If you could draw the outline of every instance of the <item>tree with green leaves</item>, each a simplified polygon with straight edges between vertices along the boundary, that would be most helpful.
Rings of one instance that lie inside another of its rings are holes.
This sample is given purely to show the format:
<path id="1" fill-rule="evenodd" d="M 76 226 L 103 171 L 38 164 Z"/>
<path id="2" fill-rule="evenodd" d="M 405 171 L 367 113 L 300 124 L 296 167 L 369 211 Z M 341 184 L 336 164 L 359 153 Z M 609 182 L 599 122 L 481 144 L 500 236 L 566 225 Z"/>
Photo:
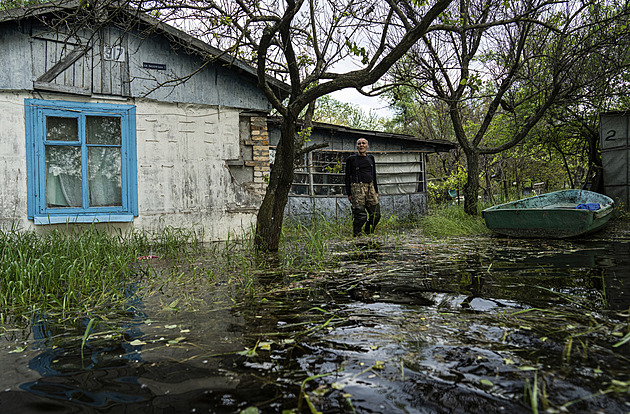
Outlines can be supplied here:
<path id="1" fill-rule="evenodd" d="M 385 123 L 385 131 L 397 133 L 407 134 L 429 140 L 438 140 L 456 142 L 450 120 L 448 104 L 438 99 L 429 97 L 419 97 L 414 89 L 402 85 L 398 85 L 384 93 L 384 98 L 388 100 L 394 116 Z M 443 181 L 451 175 L 456 175 L 462 162 L 461 150 L 457 149 L 452 151 L 433 154 L 427 158 L 426 172 L 428 178 Z"/>
<path id="2" fill-rule="evenodd" d="M 454 134 L 466 157 L 468 174 L 464 192 L 466 213 L 477 215 L 481 156 L 500 153 L 521 143 L 551 108 L 591 92 L 592 85 L 614 78 L 627 67 L 630 48 L 628 21 L 629 11 L 627 1 L 554 1 L 542 0 L 511 2 L 491 0 L 462 0 L 453 4 L 439 17 L 439 29 L 428 32 L 413 50 L 392 69 L 391 76 L 395 83 L 415 90 L 418 96 L 441 100 L 447 104 Z M 472 119 L 465 115 L 476 114 Z"/>

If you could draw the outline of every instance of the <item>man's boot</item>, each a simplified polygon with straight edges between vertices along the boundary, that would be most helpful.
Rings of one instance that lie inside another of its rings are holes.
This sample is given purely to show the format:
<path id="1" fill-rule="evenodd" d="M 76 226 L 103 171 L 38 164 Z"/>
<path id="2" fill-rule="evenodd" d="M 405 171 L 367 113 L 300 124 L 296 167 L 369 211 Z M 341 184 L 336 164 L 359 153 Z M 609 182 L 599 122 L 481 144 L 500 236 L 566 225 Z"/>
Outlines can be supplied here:
<path id="1" fill-rule="evenodd" d="M 380 220 L 381 215 L 380 212 L 380 205 L 376 204 L 378 205 L 367 207 L 368 214 L 368 218 L 366 226 L 365 226 L 367 234 L 372 234 L 374 231 L 376 226 Z"/>
<path id="2" fill-rule="evenodd" d="M 364 207 L 353 208 L 353 233 L 355 237 L 360 235 L 364 232 L 362 229 L 368 218 L 367 213 Z"/>

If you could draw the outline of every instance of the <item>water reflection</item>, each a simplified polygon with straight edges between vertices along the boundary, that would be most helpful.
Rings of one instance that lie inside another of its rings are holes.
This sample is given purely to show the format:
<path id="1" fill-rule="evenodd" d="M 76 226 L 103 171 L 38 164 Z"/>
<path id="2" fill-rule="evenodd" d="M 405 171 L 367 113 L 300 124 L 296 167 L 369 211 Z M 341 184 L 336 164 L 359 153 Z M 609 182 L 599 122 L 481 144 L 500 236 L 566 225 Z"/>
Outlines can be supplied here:
<path id="1" fill-rule="evenodd" d="M 85 346 L 81 346 L 81 339 L 90 321 L 84 319 L 62 324 L 38 316 L 31 328 L 34 338 L 33 346 L 43 350 L 28 362 L 28 367 L 42 376 L 40 379 L 20 384 L 19 388 L 47 401 L 52 400 L 79 406 L 101 408 L 120 403 L 128 404 L 147 400 L 148 397 L 137 382 L 137 367 L 141 365 L 141 358 L 138 347 L 131 346 L 127 339 L 141 334 L 137 324 L 123 324 L 117 328 L 122 334 L 110 334 L 95 340 L 86 341 Z"/>
<path id="2" fill-rule="evenodd" d="M 600 289 L 605 290 L 605 295 L 608 301 L 608 308 L 618 310 L 626 310 L 630 309 L 630 242 L 622 242 L 607 245 L 609 246 L 608 254 L 598 260 L 600 264 L 605 270 L 604 282 Z"/>

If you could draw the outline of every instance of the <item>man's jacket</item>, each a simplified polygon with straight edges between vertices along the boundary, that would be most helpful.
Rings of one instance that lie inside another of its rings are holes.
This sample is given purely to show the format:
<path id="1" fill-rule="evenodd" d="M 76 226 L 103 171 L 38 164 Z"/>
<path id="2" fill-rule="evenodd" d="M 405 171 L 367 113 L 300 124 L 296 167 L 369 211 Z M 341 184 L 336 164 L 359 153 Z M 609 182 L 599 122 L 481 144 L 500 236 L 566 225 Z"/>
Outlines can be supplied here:
<path id="1" fill-rule="evenodd" d="M 346 191 L 347 195 L 351 195 L 351 184 L 354 183 L 362 182 L 360 177 L 358 158 L 359 160 L 359 155 L 353 154 L 346 159 L 345 168 L 345 183 Z M 367 154 L 365 157 L 370 164 L 371 168 L 371 181 L 373 182 L 375 191 L 378 195 L 378 188 L 376 176 L 376 170 L 374 157 L 370 154 Z"/>

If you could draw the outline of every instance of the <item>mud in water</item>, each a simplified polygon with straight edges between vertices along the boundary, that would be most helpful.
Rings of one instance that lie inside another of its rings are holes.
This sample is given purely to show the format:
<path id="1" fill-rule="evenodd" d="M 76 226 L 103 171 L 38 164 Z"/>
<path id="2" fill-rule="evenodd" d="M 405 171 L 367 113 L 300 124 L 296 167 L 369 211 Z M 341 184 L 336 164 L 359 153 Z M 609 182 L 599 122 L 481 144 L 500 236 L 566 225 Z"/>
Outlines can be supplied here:
<path id="1" fill-rule="evenodd" d="M 247 281 L 209 277 L 212 264 L 206 257 L 183 269 L 179 278 L 159 285 L 141 280 L 137 289 L 147 294 L 126 308 L 93 317 L 90 334 L 85 336 L 90 319 L 68 320 L 56 315 L 36 315 L 7 322 L 0 331 L 0 409 L 1 413 L 88 412 L 137 413 L 254 413 L 313 412 L 338 413 L 529 413 L 533 412 L 630 413 L 630 349 L 629 332 L 630 282 L 630 233 L 627 225 L 618 225 L 588 238 L 573 240 L 522 240 L 483 236 L 433 241 L 414 231 L 335 243 L 329 268 L 305 273 L 266 268 Z"/>

